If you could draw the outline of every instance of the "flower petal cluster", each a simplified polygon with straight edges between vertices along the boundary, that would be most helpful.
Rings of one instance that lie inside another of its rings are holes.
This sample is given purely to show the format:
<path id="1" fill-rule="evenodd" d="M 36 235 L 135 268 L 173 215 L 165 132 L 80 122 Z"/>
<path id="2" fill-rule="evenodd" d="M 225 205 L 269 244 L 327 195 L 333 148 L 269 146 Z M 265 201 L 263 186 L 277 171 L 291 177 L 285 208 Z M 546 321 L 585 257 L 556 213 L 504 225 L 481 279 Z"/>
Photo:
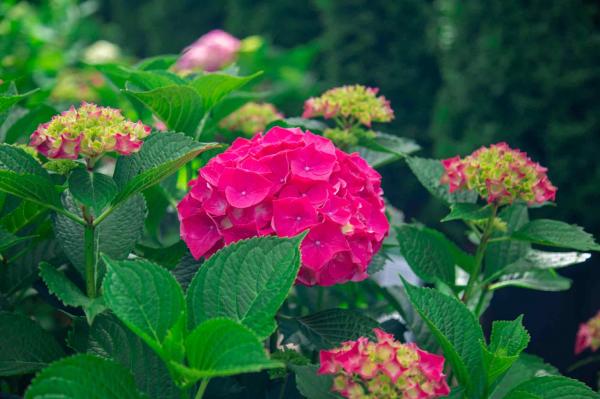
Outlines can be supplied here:
<path id="1" fill-rule="evenodd" d="M 190 183 L 191 189 L 178 206 L 182 237 L 194 257 L 208 256 L 225 245 L 238 240 L 255 236 L 274 235 L 289 237 L 309 230 L 301 245 L 302 266 L 296 281 L 306 285 L 328 285 L 365 279 L 368 264 L 389 231 L 389 224 L 384 212 L 380 175 L 356 153 L 348 154 L 336 148 L 329 139 L 295 128 L 274 127 L 264 134 L 258 133 L 251 139 L 239 138 L 223 153 L 211 159 L 199 172 L 199 177 Z"/>
<path id="2" fill-rule="evenodd" d="M 384 96 L 377 96 L 379 89 L 358 85 L 349 85 L 331 89 L 327 91 L 319 97 L 314 97 L 307 100 L 304 105 L 303 117 L 308 118 L 316 116 L 321 116 L 327 119 L 334 118 L 350 119 L 368 127 L 374 122 L 389 122 L 394 118 L 394 114 L 389 102 Z"/>
<path id="3" fill-rule="evenodd" d="M 443 373 L 444 361 L 443 357 L 423 351 L 413 343 L 404 344 L 394 340 L 393 336 L 379 329 L 373 329 L 377 338 L 377 342 L 373 342 L 363 336 L 354 341 L 344 342 L 341 347 L 330 350 L 324 350 L 320 352 L 320 364 L 319 374 L 335 374 L 332 390 L 349 399 L 429 399 L 441 397 L 448 395 L 450 391 Z"/>
<path id="4" fill-rule="evenodd" d="M 530 204 L 538 204 L 554 200 L 557 189 L 549 180 L 546 173 L 547 169 L 534 162 L 522 151 L 510 148 L 506 143 L 502 142 L 486 147 L 482 147 L 465 158 L 455 157 L 441 161 L 445 171 L 441 179 L 441 183 L 448 184 L 451 192 L 464 188 L 475 191 L 490 203 L 501 205 L 509 204 L 518 199 L 522 200 Z"/>
<path id="5" fill-rule="evenodd" d="M 256 133 L 264 131 L 268 124 L 276 120 L 283 119 L 284 116 L 279 112 L 273 104 L 267 103 L 248 102 L 222 120 L 219 124 L 221 128 L 234 132 L 238 132 L 250 137 Z"/>
<path id="6" fill-rule="evenodd" d="M 588 348 L 593 352 L 597 351 L 600 347 L 600 310 L 594 317 L 593 317 L 585 323 L 580 324 L 576 339 L 575 348 L 575 354 L 579 354 Z"/>
<path id="7" fill-rule="evenodd" d="M 33 147 L 48 158 L 77 159 L 80 154 L 89 158 L 96 158 L 104 153 L 114 151 L 125 156 L 138 151 L 143 143 L 142 139 L 150 134 L 151 128 L 139 122 L 135 123 L 125 119 L 121 114 L 120 110 L 83 102 L 79 108 L 72 107 L 59 115 L 55 115 L 49 122 L 39 125 L 31 135 L 29 145 Z"/>
<path id="8" fill-rule="evenodd" d="M 202 36 L 192 44 L 185 49 L 182 55 L 176 63 L 175 68 L 180 71 L 199 70 L 210 72 L 216 71 L 235 60 L 236 54 L 240 48 L 240 40 L 228 33 L 217 29 L 209 32 Z"/>

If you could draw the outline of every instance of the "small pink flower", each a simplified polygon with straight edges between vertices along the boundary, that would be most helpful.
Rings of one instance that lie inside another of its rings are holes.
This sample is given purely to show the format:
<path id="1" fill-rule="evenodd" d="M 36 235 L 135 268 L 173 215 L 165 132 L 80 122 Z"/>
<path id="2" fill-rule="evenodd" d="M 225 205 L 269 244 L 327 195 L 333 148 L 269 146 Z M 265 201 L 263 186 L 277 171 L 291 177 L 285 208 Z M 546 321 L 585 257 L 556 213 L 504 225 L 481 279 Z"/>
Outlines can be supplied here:
<path id="1" fill-rule="evenodd" d="M 241 44 L 238 39 L 226 32 L 217 29 L 209 32 L 202 36 L 195 42 L 184 50 L 183 54 L 176 63 L 176 69 L 183 71 L 199 69 L 209 72 L 217 71 L 234 60 Z"/>
<path id="2" fill-rule="evenodd" d="M 588 348 L 593 352 L 597 351 L 600 347 L 600 310 L 596 315 L 590 319 L 585 323 L 580 324 L 578 332 L 576 337 L 575 350 L 575 355 L 579 354 Z"/>

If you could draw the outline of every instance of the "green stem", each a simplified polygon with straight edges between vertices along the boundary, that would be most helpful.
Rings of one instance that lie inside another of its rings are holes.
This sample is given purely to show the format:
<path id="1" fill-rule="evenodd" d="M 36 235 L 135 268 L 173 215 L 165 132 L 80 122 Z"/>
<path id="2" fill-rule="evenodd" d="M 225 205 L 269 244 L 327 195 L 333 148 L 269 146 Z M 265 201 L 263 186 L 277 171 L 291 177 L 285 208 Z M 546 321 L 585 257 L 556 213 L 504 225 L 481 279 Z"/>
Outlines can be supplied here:
<path id="1" fill-rule="evenodd" d="M 488 243 L 493 230 L 495 217 L 499 206 L 495 203 L 492 207 L 492 213 L 488 219 L 482 234 L 475 256 L 475 263 L 462 299 L 465 304 L 470 297 L 481 272 L 483 260 Z"/>
<path id="2" fill-rule="evenodd" d="M 285 399 L 285 395 L 288 379 L 289 376 L 286 374 L 285 378 L 284 376 L 284 381 L 283 381 L 279 397 L 279 399 Z"/>
<path id="3" fill-rule="evenodd" d="M 87 223 L 84 227 L 84 243 L 85 265 L 86 287 L 88 297 L 93 298 L 97 296 L 96 287 L 96 251 L 95 228 L 93 223 Z"/>
<path id="4" fill-rule="evenodd" d="M 201 137 L 205 127 L 207 121 L 210 114 L 210 110 L 211 109 L 207 110 L 200 122 L 198 127 L 196 130 L 194 139 L 199 142 L 200 137 Z"/>
<path id="5" fill-rule="evenodd" d="M 579 368 L 596 362 L 600 362 L 600 355 L 596 355 L 598 356 L 591 356 L 577 362 L 570 366 L 566 371 L 570 373 Z"/>
<path id="6" fill-rule="evenodd" d="M 201 382 L 200 386 L 195 396 L 195 399 L 202 399 L 203 396 L 210 380 L 210 378 L 204 378 Z"/>

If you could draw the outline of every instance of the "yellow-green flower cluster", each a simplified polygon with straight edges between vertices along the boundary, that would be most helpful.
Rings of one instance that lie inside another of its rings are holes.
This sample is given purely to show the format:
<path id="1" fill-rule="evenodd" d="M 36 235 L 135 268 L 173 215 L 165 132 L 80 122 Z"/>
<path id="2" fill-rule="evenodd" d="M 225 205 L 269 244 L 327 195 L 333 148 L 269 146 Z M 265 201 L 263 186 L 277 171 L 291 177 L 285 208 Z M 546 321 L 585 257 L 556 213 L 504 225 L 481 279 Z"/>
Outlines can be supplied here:
<path id="1" fill-rule="evenodd" d="M 142 139 L 149 135 L 151 128 L 139 122 L 135 123 L 128 120 L 123 117 L 120 110 L 107 107 L 102 107 L 89 103 L 83 103 L 78 109 L 72 107 L 59 115 L 55 115 L 49 122 L 39 125 L 30 138 L 30 145 L 48 158 L 77 159 L 80 154 L 87 158 L 96 158 L 107 152 L 115 151 L 124 156 L 138 151 L 143 143 Z"/>
<path id="2" fill-rule="evenodd" d="M 283 116 L 276 108 L 273 104 L 267 103 L 248 102 L 237 110 L 229 115 L 220 122 L 220 127 L 227 130 L 240 133 L 250 137 L 259 132 L 264 131 L 268 124 L 276 120 L 284 118 Z"/>
<path id="3" fill-rule="evenodd" d="M 357 145 L 361 140 L 366 139 L 373 139 L 376 137 L 376 133 L 371 130 L 367 130 L 359 128 L 345 129 L 336 127 L 323 130 L 323 135 L 333 141 L 337 145 L 344 148 Z"/>

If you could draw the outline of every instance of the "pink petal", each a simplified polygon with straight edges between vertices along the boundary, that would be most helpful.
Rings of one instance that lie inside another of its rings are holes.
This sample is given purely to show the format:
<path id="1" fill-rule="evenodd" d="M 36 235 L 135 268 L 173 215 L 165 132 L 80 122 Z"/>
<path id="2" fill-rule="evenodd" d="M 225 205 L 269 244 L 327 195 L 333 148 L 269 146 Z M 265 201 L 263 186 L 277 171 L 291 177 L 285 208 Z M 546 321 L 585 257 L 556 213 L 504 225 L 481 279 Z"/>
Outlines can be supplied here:
<path id="1" fill-rule="evenodd" d="M 202 213 L 181 220 L 181 237 L 186 243 L 192 254 L 195 259 L 198 259 L 213 247 L 221 238 L 221 236 L 214 221 L 207 215 Z"/>
<path id="2" fill-rule="evenodd" d="M 295 235 L 318 223 L 318 216 L 316 211 L 307 199 L 301 198 L 284 198 L 273 201 L 273 227 L 279 236 L 288 237 Z"/>
<path id="3" fill-rule="evenodd" d="M 301 250 L 303 266 L 307 266 L 318 271 L 328 262 L 332 259 L 334 255 L 342 251 L 348 250 L 348 245 L 339 225 L 329 222 L 325 222 L 311 228 L 309 233 L 303 241 L 301 245 Z"/>
<path id="4" fill-rule="evenodd" d="M 314 144 L 312 144 L 306 147 L 292 151 L 289 156 L 292 175 L 303 179 L 312 180 L 321 180 L 325 181 L 329 179 L 336 161 L 335 155 L 330 154 L 317 150 Z"/>
<path id="5" fill-rule="evenodd" d="M 266 198 L 270 191 L 273 184 L 267 179 L 259 174 L 239 169 L 229 168 L 225 168 L 219 180 L 219 188 L 224 189 L 226 198 L 230 205 L 239 208 L 246 208 L 258 204 Z"/>

